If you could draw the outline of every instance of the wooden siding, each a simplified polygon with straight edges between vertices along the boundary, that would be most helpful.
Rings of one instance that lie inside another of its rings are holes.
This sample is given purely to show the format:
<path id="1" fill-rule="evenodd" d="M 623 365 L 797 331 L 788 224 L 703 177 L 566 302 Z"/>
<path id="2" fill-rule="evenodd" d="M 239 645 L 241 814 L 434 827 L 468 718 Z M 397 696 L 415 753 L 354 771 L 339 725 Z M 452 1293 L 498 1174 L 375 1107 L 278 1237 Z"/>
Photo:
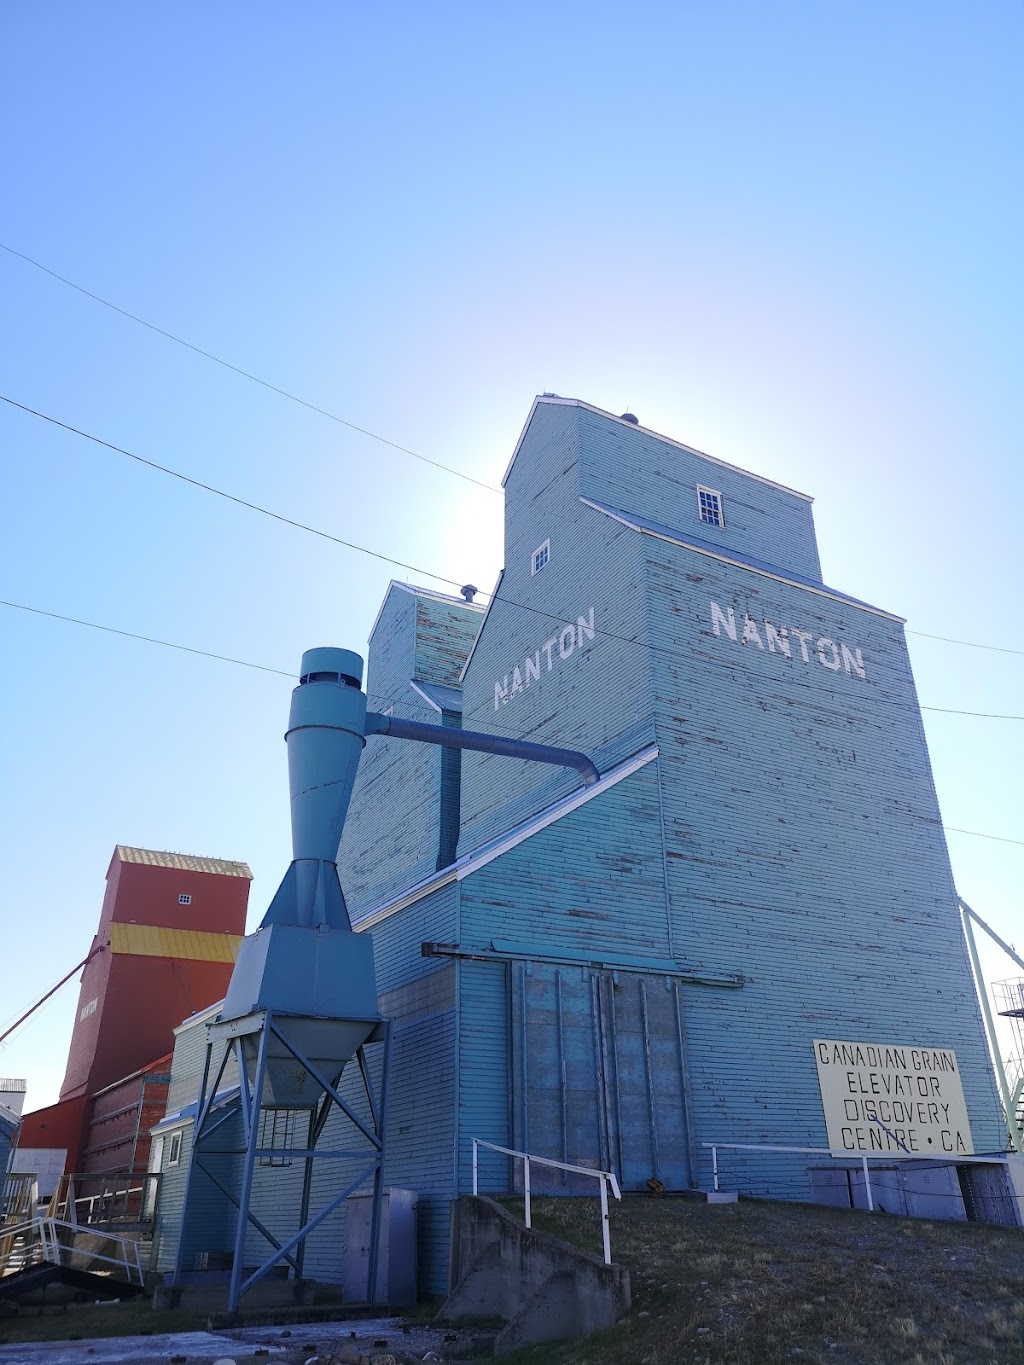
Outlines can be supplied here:
<path id="1" fill-rule="evenodd" d="M 584 494 L 821 582 L 809 504 L 801 498 L 572 405 L 539 405 L 507 480 L 505 573 L 463 676 L 464 725 L 588 752 L 603 770 L 656 741 L 661 757 L 476 870 L 408 904 L 373 928 L 379 994 L 396 1027 L 387 1181 L 421 1194 L 421 1285 L 431 1293 L 446 1289 L 449 1198 L 470 1186 L 469 1139 L 548 1144 L 586 1159 L 618 1161 L 634 1185 L 660 1170 L 669 1187 L 710 1180 L 704 1141 L 826 1145 L 811 1039 L 822 1036 L 956 1049 L 978 1150 L 1001 1150 L 1005 1137 L 962 936 L 905 639 L 897 621 L 631 530 L 580 502 Z M 338 862 L 355 921 L 434 870 L 441 755 L 429 747 L 374 738 L 364 755 Z M 425 720 L 439 718 L 407 688 L 418 670 L 448 685 L 470 630 L 457 611 L 446 636 L 446 606 L 393 587 L 370 642 L 370 706 Z M 469 753 L 463 763 L 461 854 L 504 832 L 578 785 L 573 772 Z M 804 1199 L 809 1193 L 804 1158 L 763 1158 L 752 1178 L 761 1192 Z M 312 1239 L 310 1271 L 339 1275 L 344 1214 Z M 495 684 L 549 643 L 553 663 L 495 710 Z M 696 520 L 696 483 L 722 491 L 726 523 L 720 534 Z M 425 939 L 511 960 L 422 959 Z M 580 630 L 563 658 L 551 637 L 594 607 L 594 637 Z M 598 1114 L 611 1076 L 633 1129 Z M 483 1188 L 508 1188 L 508 1164 L 485 1160 Z M 285 1218 L 295 1196 L 286 1177 L 266 1216 Z M 550 539 L 550 563 L 531 576 L 530 554 Z M 719 986 L 686 981 L 686 972 L 723 977 Z M 601 957 L 639 960 L 616 972 Z M 604 1078 L 593 1051 L 604 1032 Z M 599 996 L 587 1025 L 587 989 Z M 557 1010 L 566 1034 L 558 1057 Z"/>
<path id="2" fill-rule="evenodd" d="M 506 569 L 463 679 L 465 726 L 583 751 L 603 770 L 641 748 L 654 736 L 643 590 L 642 549 L 635 534 L 580 503 L 580 474 L 576 408 L 539 406 L 521 446 L 506 489 Z M 575 772 L 504 757 L 466 753 L 463 764 L 461 855 L 515 824 L 580 784 Z M 512 689 L 516 667 L 524 680 L 523 692 L 496 706 L 495 683 L 506 680 Z M 531 551 L 549 538 L 552 558 L 539 574 L 531 575 Z M 565 640 L 569 657 L 562 658 L 558 637 L 574 626 L 576 641 Z M 539 679 L 527 677 L 526 659 L 539 657 Z M 594 608 L 594 638 L 578 625 L 581 615 L 589 623 L 590 607 Z"/>
<path id="3" fill-rule="evenodd" d="M 483 613 L 481 607 L 422 595 L 416 599 L 416 635 L 414 657 L 414 677 L 452 687 L 459 687 L 462 670 L 480 625 Z"/>
<path id="4" fill-rule="evenodd" d="M 439 849 L 443 751 L 438 747 L 406 740 L 375 736 L 368 740 L 359 769 L 338 857 L 339 874 L 352 918 L 435 870 Z M 394 585 L 387 595 L 370 642 L 366 684 L 371 708 L 426 723 L 442 724 L 442 716 L 411 689 L 412 678 L 455 688 L 482 616 L 480 609 L 430 594 L 419 595 Z"/>
<path id="5" fill-rule="evenodd" d="M 650 764 L 461 881 L 461 943 L 466 949 L 487 948 L 495 938 L 541 944 L 552 954 L 563 948 L 577 955 L 625 954 L 663 958 L 672 956 L 669 920 L 666 911 L 656 762 Z"/>
<path id="6" fill-rule="evenodd" d="M 356 919 L 360 912 L 434 870 L 438 853 L 441 750 L 435 746 L 377 736 L 368 740 L 361 760 L 338 856 L 339 875 L 351 916 Z M 411 690 L 409 681 L 415 676 L 417 598 L 400 588 L 391 587 L 370 642 L 366 687 L 371 708 L 381 712 L 391 706 L 395 715 L 433 724 L 441 717 Z"/>
<path id="7" fill-rule="evenodd" d="M 472 1138 L 507 1147 L 514 1146 L 511 1126 L 510 1023 L 508 1011 L 509 967 L 505 962 L 460 961 L 457 965 L 459 980 L 458 1049 L 458 1125 L 457 1130 L 458 1194 L 472 1192 Z M 479 1173 L 481 1191 L 503 1193 L 511 1189 L 508 1159 L 481 1151 Z"/>
<path id="8" fill-rule="evenodd" d="M 821 582 L 821 572 L 810 501 L 803 497 L 659 440 L 655 436 L 608 421 L 584 409 L 577 410 L 582 458 L 581 493 L 617 508 L 656 520 L 721 547 L 725 553 L 733 550 Z M 715 528 L 699 520 L 697 485 L 721 492 L 723 500 L 724 525 Z"/>
<path id="9" fill-rule="evenodd" d="M 999 1150 L 1005 1140 L 955 901 L 955 894 L 902 626 L 878 615 L 693 555 L 679 547 L 648 541 L 650 630 L 675 647 L 653 657 L 672 933 L 677 954 L 693 966 L 741 971 L 747 979 L 742 992 L 687 988 L 689 1047 L 699 1140 L 822 1145 L 827 1141 L 810 1040 L 817 1036 L 954 1047 L 960 1061 L 977 1150 Z M 864 669 L 822 666 L 816 642 L 823 638 L 857 650 Z M 790 656 L 767 647 L 766 620 L 789 630 Z M 710 602 L 735 612 L 736 641 L 719 616 L 716 636 Z M 802 1164 L 784 1177 L 786 1190 L 807 1189 Z M 806 663 L 794 627 L 809 634 Z M 757 627 L 742 640 L 747 614 Z"/>

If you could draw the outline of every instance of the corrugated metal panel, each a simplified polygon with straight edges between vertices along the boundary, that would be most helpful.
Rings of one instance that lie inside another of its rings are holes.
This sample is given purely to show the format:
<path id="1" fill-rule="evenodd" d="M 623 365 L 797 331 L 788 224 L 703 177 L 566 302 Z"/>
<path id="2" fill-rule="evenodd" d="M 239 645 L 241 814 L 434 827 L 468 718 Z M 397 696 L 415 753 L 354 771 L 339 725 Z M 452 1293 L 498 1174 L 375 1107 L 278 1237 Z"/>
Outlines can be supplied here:
<path id="1" fill-rule="evenodd" d="M 462 960 L 459 964 L 459 1011 L 458 1176 L 459 1194 L 472 1192 L 472 1138 L 507 1147 L 514 1146 L 510 1105 L 511 1083 L 509 1044 L 509 964 Z M 480 1189 L 505 1194 L 511 1187 L 508 1159 L 482 1151 L 480 1155 Z"/>
<path id="2" fill-rule="evenodd" d="M 123 863 L 141 864 L 180 870 L 243 878 L 252 881 L 252 874 L 247 864 L 243 862 L 202 857 L 117 845 L 116 856 Z"/>
<path id="3" fill-rule="evenodd" d="M 232 963 L 236 960 L 242 936 L 179 929 L 114 921 L 111 925 L 111 952 L 192 961 Z"/>

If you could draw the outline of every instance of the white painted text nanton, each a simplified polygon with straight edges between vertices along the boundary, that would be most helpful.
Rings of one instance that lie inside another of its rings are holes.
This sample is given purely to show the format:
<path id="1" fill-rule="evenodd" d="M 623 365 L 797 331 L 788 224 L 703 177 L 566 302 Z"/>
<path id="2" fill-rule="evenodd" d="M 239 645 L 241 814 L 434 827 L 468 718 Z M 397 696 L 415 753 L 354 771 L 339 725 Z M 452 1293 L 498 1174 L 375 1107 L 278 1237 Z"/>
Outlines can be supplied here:
<path id="1" fill-rule="evenodd" d="M 764 618 L 756 619 L 745 612 L 739 621 L 733 607 L 721 608 L 717 602 L 710 600 L 710 616 L 714 636 L 724 635 L 738 644 L 781 655 L 792 661 L 800 659 L 806 665 L 814 659 L 824 668 L 834 673 L 842 671 L 865 681 L 867 677 L 861 647 L 851 648 L 844 642 L 803 630 L 791 625 L 777 625 Z"/>
<path id="2" fill-rule="evenodd" d="M 539 683 L 542 673 L 549 673 L 584 647 L 584 643 L 595 638 L 594 607 L 590 606 L 587 616 L 579 615 L 575 624 L 569 623 L 525 658 L 522 665 L 517 665 L 499 681 L 494 683 L 494 710 L 510 702 L 530 687 L 531 683 Z"/>

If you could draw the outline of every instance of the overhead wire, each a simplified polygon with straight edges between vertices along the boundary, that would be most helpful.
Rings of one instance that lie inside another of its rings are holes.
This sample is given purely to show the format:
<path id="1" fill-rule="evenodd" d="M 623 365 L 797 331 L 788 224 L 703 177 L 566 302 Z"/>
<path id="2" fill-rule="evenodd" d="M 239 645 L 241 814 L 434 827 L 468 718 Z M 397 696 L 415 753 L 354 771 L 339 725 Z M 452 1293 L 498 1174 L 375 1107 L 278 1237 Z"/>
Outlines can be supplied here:
<path id="1" fill-rule="evenodd" d="M 289 517 L 124 448 L 20 402 L 1 393 L 0 399 L 14 408 L 154 470 L 249 510 L 351 550 L 453 587 L 461 587 L 456 580 L 387 555 Z M 603 628 L 595 628 L 595 634 L 657 654 L 679 658 L 679 651 Z M 494 599 L 493 604 L 521 610 L 551 621 L 564 628 L 577 622 L 541 608 L 504 596 Z M 921 704 L 919 709 L 947 714 L 956 714 L 980 718 L 1016 721 L 1024 720 L 1024 715 L 976 712 L 960 708 L 944 708 Z M 883 704 L 908 709 L 907 704 L 897 699 L 878 697 Z M 810 688 L 809 684 L 790 678 L 789 685 Z M 736 661 L 728 661 L 727 667 L 743 667 Z M 494 598 L 493 594 L 481 592 L 481 597 Z"/>
<path id="2" fill-rule="evenodd" d="M 174 650 L 238 666 L 295 680 L 296 674 L 284 669 L 275 669 L 264 663 L 256 663 L 207 650 L 203 650 L 168 640 L 163 640 L 151 635 L 140 635 L 136 632 L 103 625 L 96 621 L 86 621 L 81 617 L 67 616 L 58 612 L 47 612 L 39 607 L 28 606 L 22 602 L 12 602 L 0 597 L 0 605 L 24 612 L 73 625 L 78 625 L 113 635 L 117 635 Z M 943 824 L 943 829 L 948 833 L 969 835 L 973 838 L 993 839 L 1000 844 L 1011 844 L 1024 846 L 1024 839 L 1013 839 L 1000 834 L 988 834 L 978 830 L 965 830 L 951 824 Z M 434 715 L 430 708 L 403 698 L 372 693 L 369 698 L 376 704 L 384 703 Z M 486 703 L 463 714 L 463 719 L 470 719 L 486 708 Z M 498 725 L 492 717 L 492 727 L 512 734 L 507 726 Z M 971 711 L 965 711 L 964 715 L 979 715 Z M 1013 717 L 1013 719 L 1024 719 L 1024 717 Z"/>
<path id="3" fill-rule="evenodd" d="M 288 678 L 294 682 L 296 673 L 192 647 L 70 616 L 49 611 L 0 598 L 0 605 L 65 623 L 69 623 L 219 661 Z M 436 715 L 430 708 L 402 697 L 371 694 L 369 698 L 377 704 L 384 703 Z M 1024 846 L 1024 841 L 997 835 L 964 829 L 943 824 L 944 831 Z M 464 713 L 463 720 L 473 718 L 486 706 Z"/>
<path id="4" fill-rule="evenodd" d="M 431 466 L 493 493 L 501 493 L 501 489 L 453 467 L 423 455 L 303 398 L 131 312 L 75 282 L 24 253 L 0 241 L 0 249 L 30 265 L 73 290 L 135 323 L 252 382 L 332 421 Z"/>
<path id="5" fill-rule="evenodd" d="M 459 586 L 456 580 L 391 557 L 291 518 L 142 456 L 0 394 L 0 398 L 13 407 L 161 473 L 294 528 L 330 541 L 343 547 L 452 586 Z M 290 672 L 216 653 L 7 600 L 0 598 L 0 605 L 201 656 L 290 678 L 296 676 Z M 595 626 L 594 633 L 650 652 L 679 657 L 681 652 Z M 533 605 L 503 597 L 494 599 L 493 604 L 523 610 L 552 621 L 563 627 L 577 623 Z M 980 712 L 918 704 L 921 711 L 1012 721 L 1024 720 L 1024 715 Z M 947 826 L 951 832 L 1016 844 L 1024 841 Z M 916 709 L 895 698 L 875 698 L 883 703 L 911 711 Z M 401 698 L 381 699 L 418 710 L 428 710 Z M 487 709 L 488 702 L 465 714 L 464 719 L 470 719 Z M 933 637 L 949 643 L 972 644 L 947 637 Z M 737 660 L 722 661 L 722 667 L 737 668 Z M 787 685 L 807 687 L 811 686 L 791 678 Z"/>
<path id="6" fill-rule="evenodd" d="M 176 650 L 252 669 L 287 677 L 294 678 L 295 674 L 260 664 L 141 634 L 83 619 L 0 598 L 1 606 L 37 615 Z"/>
<path id="7" fill-rule="evenodd" d="M 279 522 L 384 562 L 459 588 L 457 581 L 359 545 L 297 520 L 192 477 L 71 425 L 0 393 L 0 400 L 13 407 L 102 447 L 124 456 L 144 466 Z"/>
<path id="8" fill-rule="evenodd" d="M 6 243 L 0 242 L 0 249 L 30 265 L 73 290 L 147 329 L 261 386 L 357 432 L 436 468 L 498 494 L 504 492 L 500 487 L 478 480 L 464 472 L 416 452 L 296 395 L 184 339 L 99 295 Z M 1024 650 L 939 635 L 907 627 L 905 633 L 919 637 L 968 647 L 1024 656 Z M 414 569 L 431 577 L 438 577 L 423 570 Z"/>

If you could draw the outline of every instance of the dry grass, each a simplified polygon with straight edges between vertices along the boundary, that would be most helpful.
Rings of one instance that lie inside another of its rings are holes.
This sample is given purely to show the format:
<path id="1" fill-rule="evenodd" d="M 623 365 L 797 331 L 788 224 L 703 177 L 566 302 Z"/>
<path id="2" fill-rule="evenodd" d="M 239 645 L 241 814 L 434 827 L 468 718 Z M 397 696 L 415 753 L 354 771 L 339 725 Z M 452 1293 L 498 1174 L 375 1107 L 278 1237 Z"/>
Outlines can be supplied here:
<path id="1" fill-rule="evenodd" d="M 613 1330 L 578 1342 L 517 1352 L 506 1360 L 534 1365 L 843 1365 L 1024 1365 L 1024 1232 L 972 1224 L 932 1222 L 759 1201 L 714 1207 L 687 1200 L 633 1197 L 612 1208 L 612 1255 L 631 1269 L 633 1312 Z M 534 1226 L 600 1255 L 600 1239 L 596 1199 L 534 1200 Z"/>

